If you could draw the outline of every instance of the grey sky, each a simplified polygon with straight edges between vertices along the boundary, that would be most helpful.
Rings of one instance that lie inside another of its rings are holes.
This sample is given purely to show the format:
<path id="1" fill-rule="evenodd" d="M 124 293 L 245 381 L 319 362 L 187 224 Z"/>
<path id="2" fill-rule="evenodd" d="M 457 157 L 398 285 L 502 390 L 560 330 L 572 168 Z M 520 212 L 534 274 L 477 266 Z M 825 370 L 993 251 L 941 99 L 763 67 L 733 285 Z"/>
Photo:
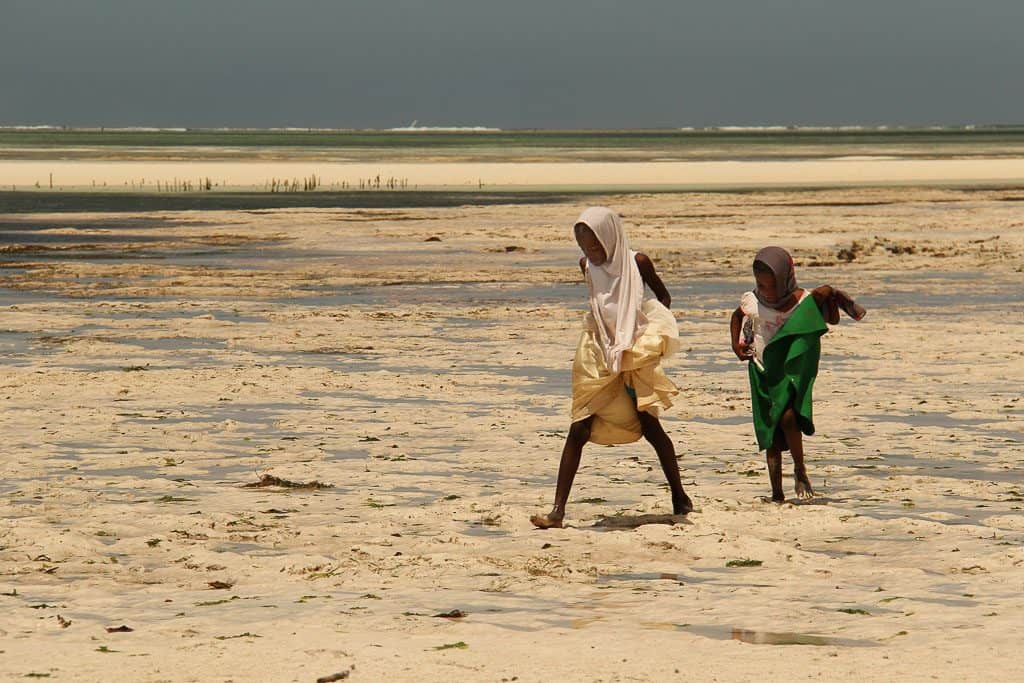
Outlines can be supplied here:
<path id="1" fill-rule="evenodd" d="M 0 125 L 35 124 L 79 125 L 392 127 L 418 120 L 421 125 L 484 125 L 511 128 L 668 127 L 722 125 L 1023 123 L 1024 3 L 1019 0 L 636 0 L 627 3 L 607 0 L 350 0 L 159 0 L 0 0 Z"/>

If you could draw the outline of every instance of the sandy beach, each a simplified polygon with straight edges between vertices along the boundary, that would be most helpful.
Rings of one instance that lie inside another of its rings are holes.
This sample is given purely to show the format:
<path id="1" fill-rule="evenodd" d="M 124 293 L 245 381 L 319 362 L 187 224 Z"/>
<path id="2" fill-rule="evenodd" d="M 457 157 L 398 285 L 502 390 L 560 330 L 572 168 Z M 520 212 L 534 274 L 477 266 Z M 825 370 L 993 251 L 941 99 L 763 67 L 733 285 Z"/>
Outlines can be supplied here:
<path id="1" fill-rule="evenodd" d="M 283 209 L 0 214 L 5 455 L 0 466 L 0 677 L 79 681 L 310 681 L 339 674 L 358 681 L 1009 680 L 1024 678 L 1016 621 L 1024 605 L 1024 368 L 1019 347 L 1024 276 L 1024 161 L 793 161 L 800 168 L 686 166 L 666 180 L 664 164 L 458 168 L 457 172 L 374 169 L 424 186 L 553 184 L 600 189 L 602 182 L 643 185 L 890 185 L 797 191 L 623 193 L 500 206 Z M 568 418 L 571 361 L 586 302 L 570 225 L 586 204 L 604 204 L 622 212 L 633 245 L 652 256 L 672 295 L 684 350 L 665 365 L 682 394 L 662 421 L 676 444 L 684 482 L 697 510 L 674 519 L 656 457 L 647 443 L 585 449 L 563 530 L 535 530 L 528 516 L 549 509 Z M 791 249 L 802 285 L 833 283 L 855 294 L 870 312 L 861 324 L 845 320 L 826 335 L 815 393 L 816 435 L 807 439 L 809 474 L 818 496 L 808 503 L 767 504 L 768 477 L 752 433 L 746 371 L 728 348 L 728 316 L 751 283 L 749 258 L 766 243 Z M 64 163 L 58 183 L 85 186 L 105 172 L 113 185 L 142 170 Z M 44 183 L 43 162 L 0 161 L 0 184 Z M 191 170 L 236 185 L 261 184 L 268 170 Z M 145 178 L 176 176 L 167 167 Z"/>
<path id="2" fill-rule="evenodd" d="M 315 175 L 324 189 L 359 188 L 361 182 L 386 186 L 390 180 L 403 189 L 561 189 L 610 191 L 823 188 L 850 186 L 941 185 L 960 187 L 1024 185 L 1024 158 L 940 159 L 907 159 L 882 156 L 855 156 L 818 160 L 763 160 L 631 162 L 490 162 L 429 161 L 368 163 L 356 162 L 281 161 L 270 164 L 258 160 L 246 161 L 183 160 L 179 161 L 98 160 L 0 160 L 0 189 L 135 189 L 153 191 L 189 181 L 196 188 L 207 180 L 220 190 L 263 190 L 275 181 L 301 182 Z"/>

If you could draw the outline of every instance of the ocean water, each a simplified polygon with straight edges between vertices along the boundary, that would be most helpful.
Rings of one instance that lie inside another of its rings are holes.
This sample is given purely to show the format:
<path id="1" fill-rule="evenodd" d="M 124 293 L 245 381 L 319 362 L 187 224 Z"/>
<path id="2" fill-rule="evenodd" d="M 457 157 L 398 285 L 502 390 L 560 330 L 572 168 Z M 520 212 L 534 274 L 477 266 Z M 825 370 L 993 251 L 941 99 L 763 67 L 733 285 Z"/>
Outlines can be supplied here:
<path id="1" fill-rule="evenodd" d="M 127 129 L 0 128 L 0 159 L 165 160 L 344 161 L 348 162 L 413 161 L 533 162 L 544 161 L 685 161 L 786 160 L 850 158 L 946 159 L 951 158 L 1024 158 L 1024 126 L 964 127 L 946 128 L 750 128 L 588 131 L 407 129 L 395 130 L 249 129 Z"/>

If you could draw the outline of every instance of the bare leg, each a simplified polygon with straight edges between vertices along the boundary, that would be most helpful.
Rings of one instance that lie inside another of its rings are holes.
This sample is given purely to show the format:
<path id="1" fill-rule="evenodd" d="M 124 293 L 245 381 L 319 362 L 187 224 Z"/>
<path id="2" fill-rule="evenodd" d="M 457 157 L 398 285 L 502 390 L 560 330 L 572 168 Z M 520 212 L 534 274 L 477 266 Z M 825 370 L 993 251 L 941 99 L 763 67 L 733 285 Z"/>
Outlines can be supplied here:
<path id="1" fill-rule="evenodd" d="M 792 408 L 788 408 L 784 413 L 780 421 L 780 426 L 784 434 L 789 446 L 794 465 L 794 486 L 799 499 L 810 499 L 814 494 L 806 471 L 802 441 L 802 434 L 796 419 L 796 415 Z M 781 452 L 779 465 L 781 478 Z"/>
<path id="2" fill-rule="evenodd" d="M 781 449 L 775 444 L 766 450 L 766 458 L 770 481 L 772 492 L 772 501 L 776 503 L 781 503 L 785 501 L 785 497 L 782 484 L 782 466 Z"/>
<path id="3" fill-rule="evenodd" d="M 557 479 L 554 505 L 551 512 L 545 515 L 539 514 L 531 516 L 531 523 L 541 529 L 554 528 L 561 528 L 565 513 L 565 508 L 574 478 L 579 467 L 583 446 L 589 441 L 592 417 L 572 423 L 563 448 Z"/>
<path id="4" fill-rule="evenodd" d="M 673 513 L 680 515 L 690 513 L 693 509 L 692 502 L 683 489 L 673 443 L 662 427 L 657 417 L 645 412 L 638 412 L 644 437 L 655 449 L 664 474 L 668 482 L 671 491 L 673 507 Z"/>

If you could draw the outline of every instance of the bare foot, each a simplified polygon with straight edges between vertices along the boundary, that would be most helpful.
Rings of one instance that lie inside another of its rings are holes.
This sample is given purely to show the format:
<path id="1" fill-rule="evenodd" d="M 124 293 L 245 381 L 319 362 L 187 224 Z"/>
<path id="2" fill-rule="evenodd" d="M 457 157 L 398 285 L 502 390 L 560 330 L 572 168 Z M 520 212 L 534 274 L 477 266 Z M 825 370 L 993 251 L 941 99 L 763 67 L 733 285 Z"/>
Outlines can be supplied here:
<path id="1" fill-rule="evenodd" d="M 805 500 L 813 498 L 814 494 L 806 472 L 794 472 L 794 479 L 796 493 L 799 499 Z"/>
<path id="2" fill-rule="evenodd" d="M 561 514 L 553 512 L 546 514 L 536 514 L 531 516 L 530 520 L 533 525 L 540 529 L 557 528 L 563 528 L 564 513 Z"/>
<path id="3" fill-rule="evenodd" d="M 758 496 L 757 500 L 762 503 L 767 504 L 772 503 L 770 504 L 780 505 L 786 502 L 784 496 L 778 498 L 767 496 Z"/>
<path id="4" fill-rule="evenodd" d="M 683 492 L 680 498 L 673 497 L 673 514 L 678 515 L 685 515 L 693 511 L 693 504 L 691 500 L 685 492 Z"/>
<path id="5" fill-rule="evenodd" d="M 771 502 L 778 504 L 785 503 L 785 495 L 782 493 L 774 493 L 770 499 Z"/>

